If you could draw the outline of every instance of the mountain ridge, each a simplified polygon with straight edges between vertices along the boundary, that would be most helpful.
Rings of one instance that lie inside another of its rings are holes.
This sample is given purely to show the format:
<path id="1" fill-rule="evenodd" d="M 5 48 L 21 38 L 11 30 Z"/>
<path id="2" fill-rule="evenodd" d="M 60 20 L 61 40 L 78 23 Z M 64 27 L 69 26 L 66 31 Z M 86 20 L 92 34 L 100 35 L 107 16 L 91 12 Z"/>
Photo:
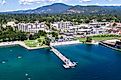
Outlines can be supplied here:
<path id="1" fill-rule="evenodd" d="M 15 11 L 7 12 L 3 12 L 4 15 L 4 13 L 13 14 L 121 14 L 120 11 L 121 13 L 121 6 L 106 6 L 92 5 L 83 6 L 81 5 L 74 5 L 76 6 L 69 5 L 62 3 L 55 3 L 53 4 L 44 6 L 36 8 L 36 9 L 23 10 Z"/>

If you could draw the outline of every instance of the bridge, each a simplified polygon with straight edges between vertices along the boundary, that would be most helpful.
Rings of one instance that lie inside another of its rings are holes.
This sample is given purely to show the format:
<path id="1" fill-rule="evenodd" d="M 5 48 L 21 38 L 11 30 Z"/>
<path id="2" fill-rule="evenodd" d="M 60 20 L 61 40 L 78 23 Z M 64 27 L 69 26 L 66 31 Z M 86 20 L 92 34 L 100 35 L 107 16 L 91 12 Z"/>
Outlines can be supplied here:
<path id="1" fill-rule="evenodd" d="M 74 68 L 76 66 L 76 62 L 72 62 L 67 58 L 63 55 L 56 49 L 52 46 L 50 46 L 53 53 L 55 53 L 57 57 L 61 59 L 65 64 L 62 66 L 65 68 Z"/>

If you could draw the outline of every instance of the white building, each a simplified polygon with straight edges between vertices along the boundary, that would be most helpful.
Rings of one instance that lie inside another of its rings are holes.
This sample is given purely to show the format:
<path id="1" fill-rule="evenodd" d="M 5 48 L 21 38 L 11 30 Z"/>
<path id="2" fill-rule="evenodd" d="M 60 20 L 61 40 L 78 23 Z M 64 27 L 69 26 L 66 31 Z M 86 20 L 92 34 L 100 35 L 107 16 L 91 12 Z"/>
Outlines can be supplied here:
<path id="1" fill-rule="evenodd" d="M 9 22 L 7 22 L 7 26 L 11 26 L 12 27 L 16 26 L 15 22 L 13 21 Z"/>
<path id="2" fill-rule="evenodd" d="M 105 26 L 109 26 L 110 22 L 93 22 L 88 24 L 90 25 L 88 26 L 93 27 L 100 27 Z"/>
<path id="3" fill-rule="evenodd" d="M 39 29 L 40 30 L 46 31 L 46 26 L 44 22 L 40 23 L 36 22 L 37 23 L 21 23 L 17 24 L 18 31 L 19 30 L 20 30 L 24 32 L 37 33 L 38 33 Z"/>
<path id="4" fill-rule="evenodd" d="M 88 24 L 81 24 L 79 25 L 75 25 L 71 27 L 68 31 L 73 33 L 76 34 L 86 34 L 86 33 L 91 31 L 91 30 Z"/>
<path id="5" fill-rule="evenodd" d="M 93 28 L 92 30 L 92 34 L 107 34 L 107 30 L 104 28 Z"/>
<path id="6" fill-rule="evenodd" d="M 62 32 L 71 28 L 74 24 L 72 22 L 68 21 L 64 22 L 63 21 L 59 22 L 55 22 L 52 24 L 51 25 L 58 30 L 62 31 Z"/>

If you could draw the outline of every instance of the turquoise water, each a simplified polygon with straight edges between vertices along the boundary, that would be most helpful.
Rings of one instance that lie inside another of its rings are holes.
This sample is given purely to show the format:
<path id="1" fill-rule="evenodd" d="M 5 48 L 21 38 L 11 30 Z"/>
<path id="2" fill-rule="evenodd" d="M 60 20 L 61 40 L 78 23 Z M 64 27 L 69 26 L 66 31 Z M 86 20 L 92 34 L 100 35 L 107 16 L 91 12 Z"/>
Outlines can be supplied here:
<path id="1" fill-rule="evenodd" d="M 30 51 L 24 48 L 19 46 L 7 47 L 1 47 L 0 50 L 0 62 L 4 61 L 3 60 L 7 63 L 4 64 L 0 63 L 0 80 L 28 80 L 28 78 L 31 78 L 31 80 L 121 80 L 121 52 L 116 51 L 109 48 L 104 47 L 99 45 L 90 45 L 80 44 L 76 44 L 74 45 L 56 46 L 56 48 L 71 60 L 74 61 L 78 62 L 78 65 L 73 69 L 64 69 L 62 65 L 63 63 L 51 52 L 47 49 L 43 49 L 33 50 Z M 19 56 L 23 57 L 20 59 L 16 58 Z M 24 74 L 28 74 L 27 76 Z"/>

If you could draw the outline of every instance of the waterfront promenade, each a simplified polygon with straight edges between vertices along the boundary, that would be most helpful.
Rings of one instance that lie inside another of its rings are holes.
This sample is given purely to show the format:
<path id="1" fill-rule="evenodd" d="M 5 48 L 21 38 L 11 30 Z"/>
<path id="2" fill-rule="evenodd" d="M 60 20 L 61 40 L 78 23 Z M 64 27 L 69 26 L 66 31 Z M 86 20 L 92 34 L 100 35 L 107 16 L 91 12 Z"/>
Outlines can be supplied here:
<path id="1" fill-rule="evenodd" d="M 52 52 L 56 54 L 56 56 L 58 56 L 65 64 L 62 66 L 65 68 L 72 68 L 76 66 L 76 63 L 74 62 L 72 62 L 67 58 L 63 55 L 56 49 L 54 47 L 50 46 L 52 51 L 54 51 Z"/>
<path id="2" fill-rule="evenodd" d="M 11 42 L 2 42 L 1 41 L 0 46 L 8 46 L 19 45 L 29 50 L 32 50 L 42 48 L 49 47 L 47 46 L 35 47 L 31 47 L 27 46 L 24 42 L 20 41 L 15 41 Z"/>
<path id="3" fill-rule="evenodd" d="M 45 46 L 31 47 L 27 46 L 23 41 L 13 41 L 11 42 L 2 42 L 1 41 L 0 46 L 8 46 L 19 45 L 29 50 L 32 50 L 42 48 L 46 48 L 50 46 Z M 59 42 L 51 43 L 49 44 L 53 46 L 62 45 L 66 45 L 71 44 L 82 43 L 78 41 L 67 41 L 65 42 Z"/>
<path id="4" fill-rule="evenodd" d="M 63 45 L 76 44 L 83 43 L 78 40 L 75 41 L 71 41 L 59 42 L 50 43 L 51 46 L 56 46 Z"/>

